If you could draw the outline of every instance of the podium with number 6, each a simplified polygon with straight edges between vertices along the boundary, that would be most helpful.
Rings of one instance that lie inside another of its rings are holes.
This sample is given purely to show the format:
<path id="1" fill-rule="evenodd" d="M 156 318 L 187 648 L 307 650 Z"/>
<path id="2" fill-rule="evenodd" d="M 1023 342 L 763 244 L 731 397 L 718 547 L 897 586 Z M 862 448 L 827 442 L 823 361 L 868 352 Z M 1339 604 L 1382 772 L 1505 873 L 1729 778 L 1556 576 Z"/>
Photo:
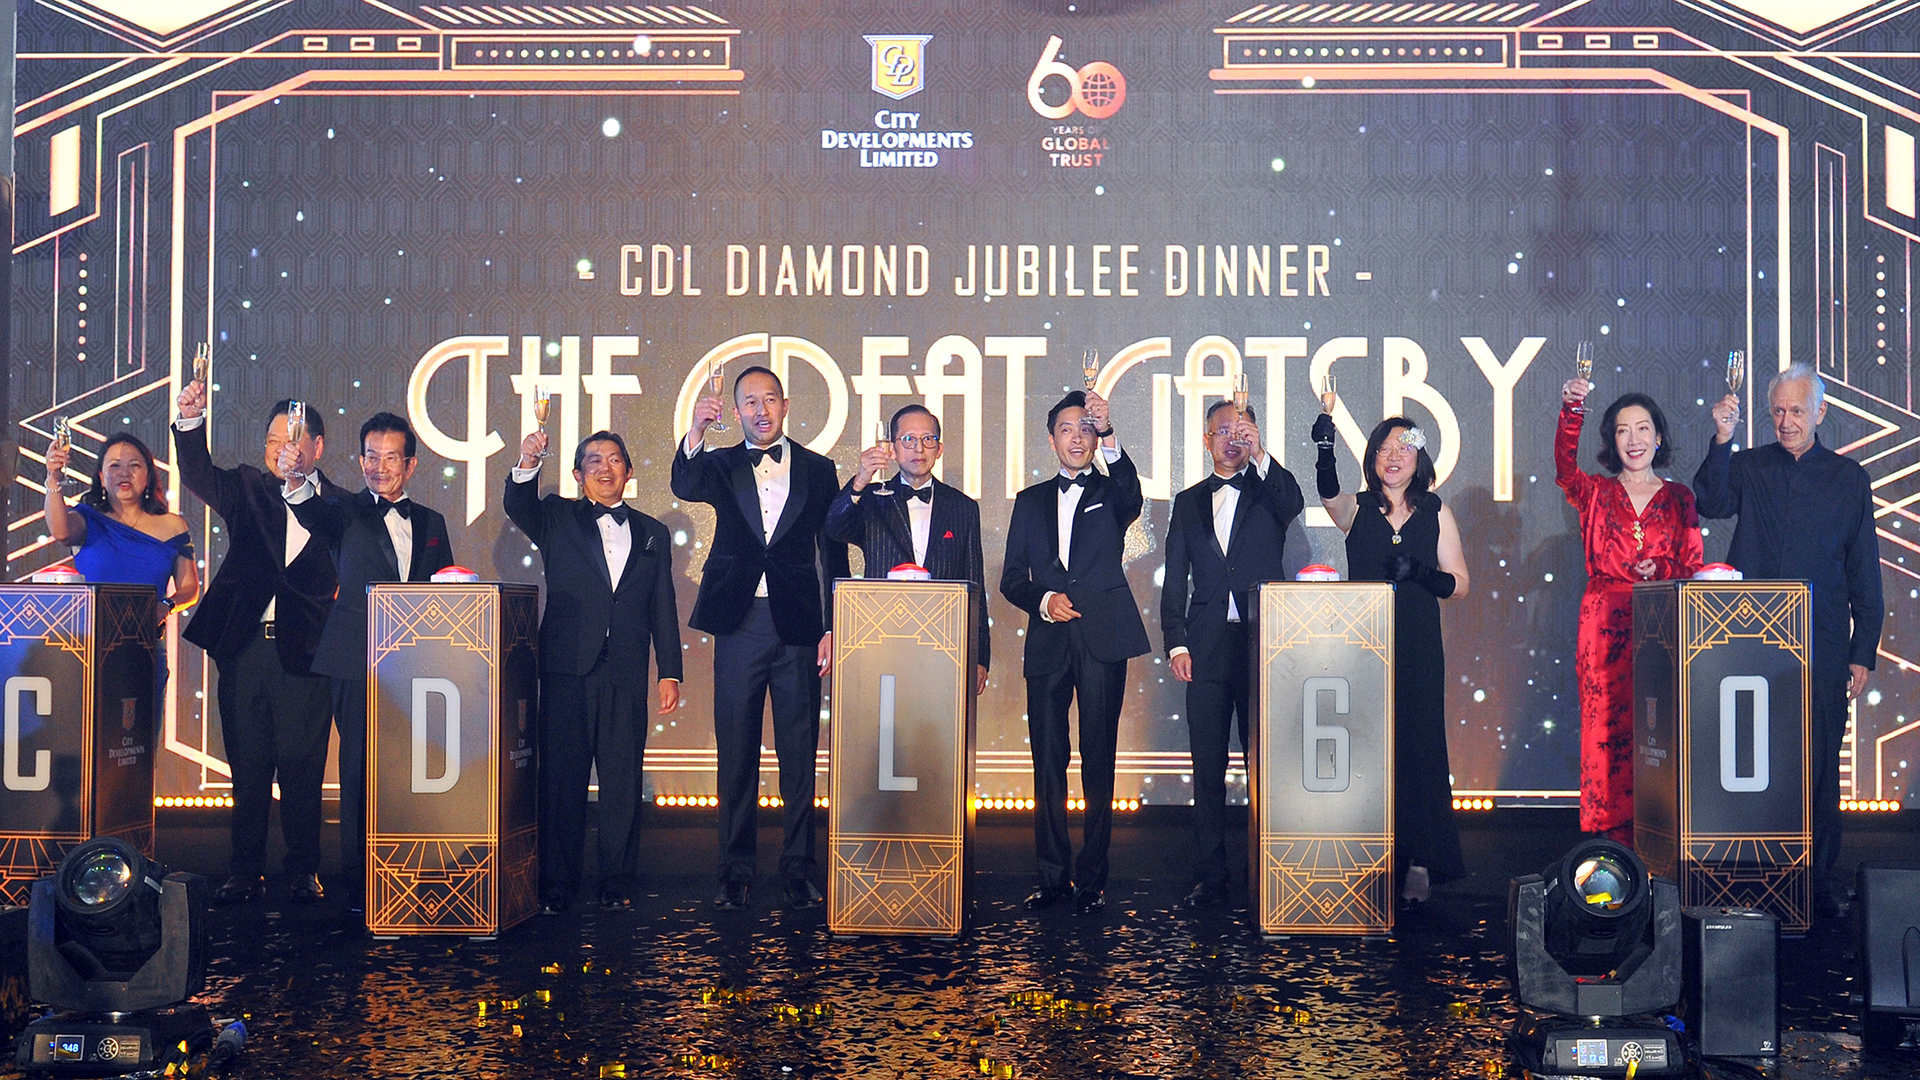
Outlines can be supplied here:
<path id="1" fill-rule="evenodd" d="M 1808 747 L 1808 674 L 1811 652 L 1809 587 L 1796 581 L 1672 581 L 1636 584 L 1633 596 L 1635 847 L 1652 871 L 1679 882 L 1682 906 L 1751 907 L 1777 916 L 1783 931 L 1805 930 L 1811 922 L 1811 828 Z"/>
<path id="2" fill-rule="evenodd" d="M 533 915 L 537 907 L 535 750 L 538 590 L 530 584 L 411 584 L 369 586 L 368 873 L 367 924 L 376 935 L 449 934 L 489 937 Z"/>
<path id="3" fill-rule="evenodd" d="M 1248 755 L 1250 879 L 1258 928 L 1265 934 L 1385 934 L 1393 925 L 1393 586 L 1385 582 L 1271 582 L 1258 586 L 1252 649 L 1254 736 Z"/>
<path id="4" fill-rule="evenodd" d="M 836 934 L 958 935 L 963 927 L 974 820 L 972 753 L 976 728 L 972 620 L 985 615 L 974 611 L 968 583 L 941 581 L 840 580 L 835 585 L 830 761 L 828 926 Z"/>

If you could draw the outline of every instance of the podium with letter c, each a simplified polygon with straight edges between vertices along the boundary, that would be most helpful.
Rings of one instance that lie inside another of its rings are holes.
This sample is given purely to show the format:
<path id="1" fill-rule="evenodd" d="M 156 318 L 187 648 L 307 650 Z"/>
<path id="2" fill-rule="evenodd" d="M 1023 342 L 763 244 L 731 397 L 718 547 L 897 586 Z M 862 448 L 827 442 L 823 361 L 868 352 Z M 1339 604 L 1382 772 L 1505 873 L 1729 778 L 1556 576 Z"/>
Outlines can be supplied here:
<path id="1" fill-rule="evenodd" d="M 34 882 L 51 873 L 69 848 L 99 835 L 119 836 L 151 857 L 154 837 L 152 762 L 154 730 L 155 590 L 146 584 L 0 584 L 0 677 L 4 677 L 4 762 L 0 764 L 0 902 L 26 905 Z"/>
<path id="2" fill-rule="evenodd" d="M 533 915 L 537 908 L 537 801 L 536 788 L 538 589 L 533 585 L 392 583 L 369 585 L 367 925 L 375 935 L 494 935 Z"/>
<path id="3" fill-rule="evenodd" d="M 828 925 L 831 933 L 957 936 L 963 927 L 971 861 L 975 678 L 972 621 L 985 615 L 974 610 L 968 582 L 843 579 L 835 583 L 830 753 Z"/>
<path id="4" fill-rule="evenodd" d="M 1253 686 L 1253 744 L 1248 750 L 1250 880 L 1256 925 L 1263 934 L 1384 934 L 1392 929 L 1393 828 L 1394 594 L 1390 582 L 1271 582 L 1258 585 L 1250 643 Z"/>
<path id="5" fill-rule="evenodd" d="M 1811 820 L 1808 721 L 1810 647 L 1810 587 L 1798 581 L 1668 581 L 1635 584 L 1633 596 L 1635 847 L 1653 872 L 1678 881 L 1682 907 L 1751 907 L 1776 915 L 1783 931 L 1802 932 L 1811 922 Z"/>

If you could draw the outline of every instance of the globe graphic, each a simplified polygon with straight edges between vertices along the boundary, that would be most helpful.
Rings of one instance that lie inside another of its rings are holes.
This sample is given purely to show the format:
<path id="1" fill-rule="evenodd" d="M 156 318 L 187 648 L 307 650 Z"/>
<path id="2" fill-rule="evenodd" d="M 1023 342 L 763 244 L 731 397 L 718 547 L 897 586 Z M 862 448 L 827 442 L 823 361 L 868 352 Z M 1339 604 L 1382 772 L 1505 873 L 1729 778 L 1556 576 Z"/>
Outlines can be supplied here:
<path id="1" fill-rule="evenodd" d="M 1081 98 L 1091 110 L 1097 111 L 1110 108 L 1121 91 L 1119 82 L 1106 72 L 1092 72 L 1085 76 L 1081 84 Z"/>

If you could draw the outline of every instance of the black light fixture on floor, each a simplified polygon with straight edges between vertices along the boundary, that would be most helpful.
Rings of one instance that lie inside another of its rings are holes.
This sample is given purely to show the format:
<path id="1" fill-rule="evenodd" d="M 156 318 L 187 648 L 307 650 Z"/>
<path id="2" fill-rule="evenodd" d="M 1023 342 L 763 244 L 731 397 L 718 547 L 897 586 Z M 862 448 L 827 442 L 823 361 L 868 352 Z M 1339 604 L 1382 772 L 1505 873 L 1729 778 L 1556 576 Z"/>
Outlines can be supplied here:
<path id="1" fill-rule="evenodd" d="M 171 874 L 122 839 L 102 836 L 69 850 L 52 876 L 35 883 L 30 899 L 28 943 L 29 989 L 32 999 L 58 1010 L 28 1026 L 18 1040 L 17 1063 L 33 1072 L 104 1076 L 165 1067 L 166 1062 L 205 1048 L 214 1035 L 208 1013 L 187 1003 L 205 982 L 205 881 L 195 875 Z"/>
<path id="2" fill-rule="evenodd" d="M 1513 984 L 1524 1013 L 1509 1045 L 1522 1068 L 1534 1074 L 1597 1077 L 1683 1075 L 1689 1067 L 1683 1040 L 1651 1016 L 1672 1008 L 1681 998 L 1683 942 L 1677 886 L 1653 876 L 1630 849 L 1609 839 L 1585 839 L 1543 873 L 1513 879 L 1509 896 L 1510 954 Z"/>

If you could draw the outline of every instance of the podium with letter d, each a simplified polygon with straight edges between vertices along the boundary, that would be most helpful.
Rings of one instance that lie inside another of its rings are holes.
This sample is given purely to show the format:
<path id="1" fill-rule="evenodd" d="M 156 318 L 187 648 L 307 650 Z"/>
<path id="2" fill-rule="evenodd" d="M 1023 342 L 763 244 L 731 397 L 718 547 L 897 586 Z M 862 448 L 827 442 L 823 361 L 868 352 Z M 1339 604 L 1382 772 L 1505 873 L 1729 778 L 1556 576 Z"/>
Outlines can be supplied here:
<path id="1" fill-rule="evenodd" d="M 369 586 L 367 925 L 375 935 L 446 934 L 489 937 L 533 915 L 537 908 L 535 748 L 538 591 L 532 584 L 409 584 Z"/>
<path id="2" fill-rule="evenodd" d="M 0 585 L 0 676 L 4 677 L 4 761 L 0 765 L 0 902 L 26 905 L 33 882 L 51 873 L 69 848 L 99 835 L 120 836 L 151 857 L 154 837 L 152 765 L 154 727 L 155 591 L 151 586 L 124 584 L 17 584 Z"/>
<path id="3" fill-rule="evenodd" d="M 1248 751 L 1250 879 L 1256 925 L 1265 934 L 1384 934 L 1393 926 L 1393 585 L 1368 582 L 1270 582 L 1258 586 L 1250 644 L 1253 680 L 1253 744 Z"/>
<path id="4" fill-rule="evenodd" d="M 1806 583 L 1793 581 L 1668 581 L 1635 584 L 1633 596 L 1635 847 L 1653 872 L 1678 881 L 1682 906 L 1749 907 L 1776 915 L 1782 930 L 1801 931 L 1811 924 L 1811 829 L 1808 748 L 1808 675 L 1811 656 L 1810 591 Z"/>
<path id="5" fill-rule="evenodd" d="M 973 611 L 969 583 L 940 581 L 842 580 L 835 582 L 830 766 L 828 926 L 834 934 L 913 934 L 952 937 L 962 930 L 970 869 L 975 708 L 972 620 L 985 614 Z"/>

